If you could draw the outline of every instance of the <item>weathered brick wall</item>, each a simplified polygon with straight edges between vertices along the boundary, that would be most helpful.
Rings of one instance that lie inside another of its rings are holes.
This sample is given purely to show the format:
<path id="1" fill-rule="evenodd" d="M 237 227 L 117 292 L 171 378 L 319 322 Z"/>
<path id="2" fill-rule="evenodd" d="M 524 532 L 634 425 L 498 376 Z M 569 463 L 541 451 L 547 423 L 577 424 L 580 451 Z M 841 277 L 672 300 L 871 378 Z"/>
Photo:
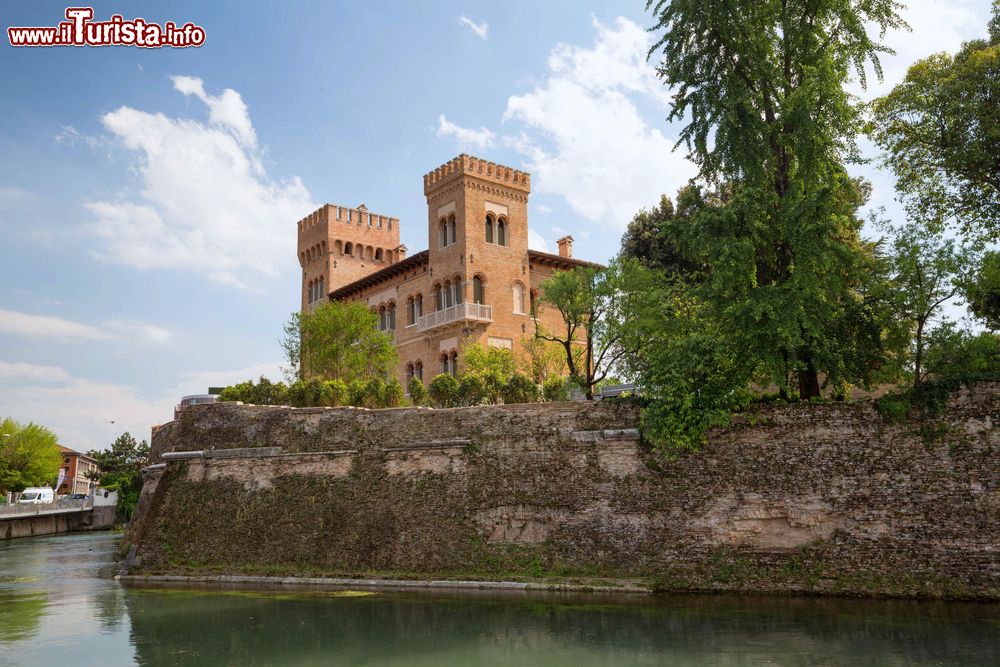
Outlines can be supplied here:
<path id="1" fill-rule="evenodd" d="M 146 495 L 129 539 L 137 542 L 141 571 L 427 576 L 539 577 L 546 576 L 639 578 L 665 589 L 948 596 L 1000 599 L 1000 435 L 994 425 L 1000 417 L 1000 384 L 957 393 L 939 424 L 885 422 L 870 403 L 769 407 L 713 434 L 703 450 L 672 461 L 661 458 L 632 437 L 638 414 L 622 405 L 555 404 L 439 410 L 288 409 L 218 404 L 193 408 L 155 434 L 154 453 L 210 449 L 208 457 L 170 462 Z M 252 457 L 221 449 L 280 447 L 282 454 Z"/>

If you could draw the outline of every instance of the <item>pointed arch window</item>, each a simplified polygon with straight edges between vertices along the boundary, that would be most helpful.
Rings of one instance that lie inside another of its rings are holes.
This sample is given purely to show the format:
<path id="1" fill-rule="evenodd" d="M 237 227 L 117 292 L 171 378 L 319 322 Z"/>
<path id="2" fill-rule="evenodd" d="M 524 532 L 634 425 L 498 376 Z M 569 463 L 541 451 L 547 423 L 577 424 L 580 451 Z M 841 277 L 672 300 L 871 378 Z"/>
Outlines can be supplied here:
<path id="1" fill-rule="evenodd" d="M 507 246 L 507 225 L 503 219 L 499 219 L 497 223 L 497 244 L 503 246 Z"/>
<path id="2" fill-rule="evenodd" d="M 516 314 L 525 314 L 524 307 L 524 287 L 519 283 L 514 283 L 512 290 L 513 304 L 513 312 Z"/>
<path id="3" fill-rule="evenodd" d="M 439 228 L 440 246 L 445 248 L 448 244 L 448 228 L 447 221 L 442 218 L 439 223 Z"/>
<path id="4" fill-rule="evenodd" d="M 392 301 L 387 308 L 387 326 L 388 330 L 395 331 L 396 329 L 396 304 Z"/>
<path id="5" fill-rule="evenodd" d="M 485 241 L 488 243 L 493 243 L 494 237 L 494 223 L 492 215 L 487 215 L 485 222 Z"/>
<path id="6" fill-rule="evenodd" d="M 455 243 L 456 239 L 456 219 L 453 213 L 449 218 L 448 223 L 448 244 Z"/>
<path id="7" fill-rule="evenodd" d="M 478 304 L 485 304 L 485 287 L 482 278 L 479 276 L 475 276 L 473 280 L 473 292 L 474 302 Z"/>

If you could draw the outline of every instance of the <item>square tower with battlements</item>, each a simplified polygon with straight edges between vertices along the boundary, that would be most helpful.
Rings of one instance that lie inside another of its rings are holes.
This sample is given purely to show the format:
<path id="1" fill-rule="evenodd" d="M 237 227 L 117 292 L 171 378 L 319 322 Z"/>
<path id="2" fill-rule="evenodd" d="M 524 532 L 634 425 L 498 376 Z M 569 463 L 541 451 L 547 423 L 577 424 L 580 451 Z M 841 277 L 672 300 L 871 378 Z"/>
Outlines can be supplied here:
<path id="1" fill-rule="evenodd" d="M 559 239 L 559 255 L 528 248 L 528 199 L 531 187 L 529 173 L 463 153 L 423 176 L 423 187 L 428 209 L 428 249 L 409 256 L 399 242 L 399 220 L 369 214 L 363 205 L 353 210 L 327 205 L 299 222 L 299 261 L 303 271 L 302 309 L 307 309 L 326 300 L 363 301 L 378 315 L 378 326 L 393 337 L 399 354 L 398 378 L 405 387 L 412 376 L 428 382 L 439 373 L 460 373 L 464 348 L 473 343 L 509 349 L 520 358 L 524 342 L 534 336 L 536 320 L 532 313 L 542 282 L 558 270 L 593 264 L 572 258 L 572 237 Z M 551 331 L 563 326 L 555 309 L 537 310 L 537 323 Z"/>

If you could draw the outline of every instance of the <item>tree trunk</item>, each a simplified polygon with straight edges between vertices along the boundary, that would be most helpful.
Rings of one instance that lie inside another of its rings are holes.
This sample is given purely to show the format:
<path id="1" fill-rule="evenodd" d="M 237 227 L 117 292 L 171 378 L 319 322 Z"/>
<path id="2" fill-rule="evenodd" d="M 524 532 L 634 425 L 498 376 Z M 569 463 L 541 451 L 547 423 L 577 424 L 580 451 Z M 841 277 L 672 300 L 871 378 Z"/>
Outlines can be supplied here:
<path id="1" fill-rule="evenodd" d="M 805 368 L 798 371 L 799 393 L 800 400 L 807 400 L 821 395 L 818 379 L 818 373 L 811 358 L 809 358 Z"/>
<path id="2" fill-rule="evenodd" d="M 916 348 L 914 366 L 914 378 L 913 385 L 917 386 L 921 383 L 922 361 L 923 346 L 922 333 L 924 326 L 924 321 L 919 321 L 917 328 L 915 342 Z"/>

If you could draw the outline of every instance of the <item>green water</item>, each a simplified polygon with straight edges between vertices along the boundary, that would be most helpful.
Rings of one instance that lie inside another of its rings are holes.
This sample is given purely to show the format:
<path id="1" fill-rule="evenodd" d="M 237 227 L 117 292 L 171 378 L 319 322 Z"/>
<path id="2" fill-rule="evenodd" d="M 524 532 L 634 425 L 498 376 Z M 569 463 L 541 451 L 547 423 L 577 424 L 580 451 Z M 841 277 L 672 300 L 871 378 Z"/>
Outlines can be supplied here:
<path id="1" fill-rule="evenodd" d="M 606 665 L 827 665 L 1000 665 L 1000 605 L 802 599 L 715 597 L 678 597 L 652 601 L 574 596 L 375 594 L 308 594 L 124 589 L 113 581 L 116 535 L 101 533 L 0 541 L 0 666 L 64 665 L 114 667 L 122 665 L 542 665 L 546 667 Z"/>

